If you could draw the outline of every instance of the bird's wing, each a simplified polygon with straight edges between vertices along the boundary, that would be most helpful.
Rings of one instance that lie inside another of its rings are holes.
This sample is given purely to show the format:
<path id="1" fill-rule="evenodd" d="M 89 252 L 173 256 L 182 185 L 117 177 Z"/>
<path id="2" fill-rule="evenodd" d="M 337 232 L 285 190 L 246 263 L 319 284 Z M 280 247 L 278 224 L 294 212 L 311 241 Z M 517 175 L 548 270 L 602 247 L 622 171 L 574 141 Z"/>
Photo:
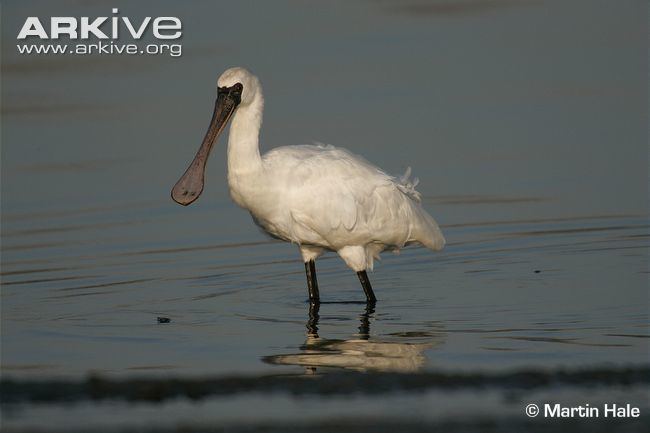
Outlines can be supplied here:
<path id="1" fill-rule="evenodd" d="M 344 228 L 349 232 L 356 230 L 370 230 L 367 222 L 376 215 L 376 208 L 383 207 L 381 202 L 390 194 L 398 194 L 402 200 L 406 197 L 413 199 L 406 190 L 402 191 L 397 186 L 398 181 L 364 159 L 344 149 L 331 146 L 305 146 L 288 146 L 274 149 L 264 156 L 266 163 L 272 166 L 277 173 L 281 166 L 285 171 L 283 188 L 293 217 L 298 223 L 315 231 L 326 238 L 328 233 Z"/>

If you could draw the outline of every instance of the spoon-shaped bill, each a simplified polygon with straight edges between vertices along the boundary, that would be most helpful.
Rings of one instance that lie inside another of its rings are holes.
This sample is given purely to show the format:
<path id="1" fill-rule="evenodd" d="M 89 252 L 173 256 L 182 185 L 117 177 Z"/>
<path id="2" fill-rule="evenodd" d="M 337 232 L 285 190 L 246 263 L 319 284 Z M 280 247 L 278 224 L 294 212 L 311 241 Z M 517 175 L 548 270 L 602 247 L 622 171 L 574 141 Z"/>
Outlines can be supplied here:
<path id="1" fill-rule="evenodd" d="M 207 160 L 214 143 L 225 127 L 236 108 L 239 102 L 238 98 L 233 97 L 232 94 L 226 91 L 220 91 L 218 95 L 210 124 L 202 143 L 193 160 L 183 175 L 174 186 L 171 192 L 172 199 L 179 204 L 186 206 L 197 200 L 203 190 L 205 170 Z"/>

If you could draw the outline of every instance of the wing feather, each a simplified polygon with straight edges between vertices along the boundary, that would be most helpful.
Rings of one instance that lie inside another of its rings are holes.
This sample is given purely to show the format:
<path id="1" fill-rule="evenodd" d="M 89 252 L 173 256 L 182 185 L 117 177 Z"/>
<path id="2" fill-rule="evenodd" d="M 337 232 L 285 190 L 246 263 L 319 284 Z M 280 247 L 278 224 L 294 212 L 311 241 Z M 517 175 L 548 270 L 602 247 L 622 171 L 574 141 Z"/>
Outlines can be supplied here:
<path id="1" fill-rule="evenodd" d="M 410 235 L 418 230 L 412 217 L 419 217 L 420 212 L 413 207 L 420 208 L 419 195 L 415 189 L 416 181 L 409 181 L 410 168 L 401 179 L 394 178 L 359 156 L 355 155 L 344 149 L 326 145 L 302 145 L 276 148 L 264 155 L 265 165 L 271 166 L 275 173 L 284 172 L 282 177 L 286 183 L 282 185 L 284 199 L 294 221 L 305 229 L 314 231 L 331 244 L 343 242 L 354 242 L 355 238 L 400 246 L 412 240 Z"/>

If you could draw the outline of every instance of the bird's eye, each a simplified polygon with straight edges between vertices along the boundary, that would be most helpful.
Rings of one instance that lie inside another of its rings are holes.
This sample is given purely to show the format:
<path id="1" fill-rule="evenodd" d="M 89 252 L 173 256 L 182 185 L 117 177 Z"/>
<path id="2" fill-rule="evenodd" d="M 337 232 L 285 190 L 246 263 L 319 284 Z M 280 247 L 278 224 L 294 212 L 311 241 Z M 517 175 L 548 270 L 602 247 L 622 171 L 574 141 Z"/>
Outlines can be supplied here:
<path id="1" fill-rule="evenodd" d="M 232 86 L 233 91 L 239 93 L 241 93 L 243 89 L 243 85 L 240 83 L 236 83 L 236 84 Z"/>

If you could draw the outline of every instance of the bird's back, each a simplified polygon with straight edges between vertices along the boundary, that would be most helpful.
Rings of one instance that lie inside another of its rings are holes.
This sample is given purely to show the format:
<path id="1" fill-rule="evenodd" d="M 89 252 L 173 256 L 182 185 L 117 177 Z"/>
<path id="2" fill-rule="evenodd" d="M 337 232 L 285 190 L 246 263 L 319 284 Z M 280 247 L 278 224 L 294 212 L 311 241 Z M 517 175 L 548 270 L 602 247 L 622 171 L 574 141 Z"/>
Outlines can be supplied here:
<path id="1" fill-rule="evenodd" d="M 364 159 L 344 149 L 328 145 L 301 145 L 274 148 L 263 156 L 264 165 L 271 191 L 277 191 L 278 207 L 287 212 L 282 219 L 290 222 L 284 229 L 287 233 L 271 233 L 298 243 L 313 244 L 335 250 L 347 245 L 363 245 L 373 243 L 378 245 L 377 249 L 398 249 L 408 243 L 418 242 L 431 249 L 438 250 L 444 246 L 445 240 L 436 222 L 421 206 L 419 193 L 415 189 L 417 182 L 411 182 L 408 178 L 410 170 L 401 178 L 392 177 Z"/>

